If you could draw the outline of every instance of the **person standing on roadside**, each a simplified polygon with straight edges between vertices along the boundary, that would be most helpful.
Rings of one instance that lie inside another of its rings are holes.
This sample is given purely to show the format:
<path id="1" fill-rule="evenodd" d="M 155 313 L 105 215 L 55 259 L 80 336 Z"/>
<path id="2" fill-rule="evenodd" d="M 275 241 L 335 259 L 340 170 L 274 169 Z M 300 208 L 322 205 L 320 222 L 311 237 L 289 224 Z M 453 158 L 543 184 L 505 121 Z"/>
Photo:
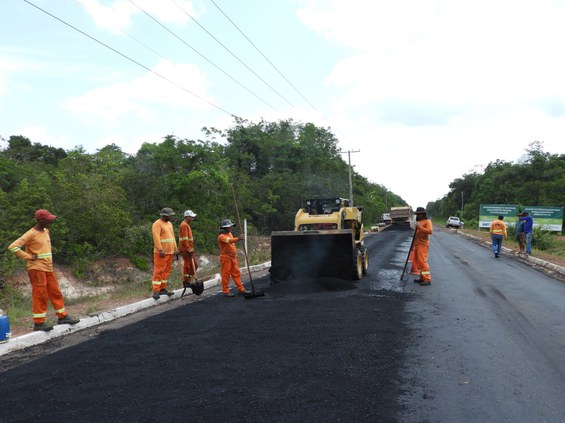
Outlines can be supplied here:
<path id="1" fill-rule="evenodd" d="M 531 255 L 532 246 L 533 228 L 533 219 L 528 212 L 523 212 L 523 216 L 519 219 L 524 223 L 523 229 L 525 238 L 526 249 L 525 253 L 527 256 Z"/>
<path id="2" fill-rule="evenodd" d="M 433 232 L 432 222 L 428 219 L 426 210 L 422 207 L 417 207 L 415 212 L 416 216 L 414 240 L 414 262 L 421 276 L 413 282 L 418 283 L 422 286 L 427 286 L 431 285 L 431 275 L 430 268 L 428 264 L 429 238 Z"/>
<path id="3" fill-rule="evenodd" d="M 234 294 L 229 291 L 229 281 L 231 276 L 237 288 L 239 294 L 243 295 L 244 294 L 249 293 L 244 287 L 241 281 L 241 274 L 239 267 L 235 243 L 240 241 L 240 237 L 234 237 L 231 231 L 236 225 L 232 223 L 230 219 L 226 219 L 221 222 L 219 229 L 218 241 L 220 249 L 221 281 L 223 295 L 226 297 L 234 297 Z"/>
<path id="4" fill-rule="evenodd" d="M 520 219 L 523 215 L 523 213 L 518 213 L 518 220 L 516 223 L 516 239 L 518 243 L 519 247 L 519 254 L 524 254 L 525 238 L 524 229 L 523 231 L 524 222 Z"/>
<path id="5" fill-rule="evenodd" d="M 171 296 L 175 294 L 167 290 L 168 283 L 168 279 L 172 271 L 174 257 L 178 252 L 175 235 L 171 219 L 175 214 L 171 208 L 163 208 L 160 212 L 160 218 L 155 221 L 152 226 L 152 234 L 154 245 L 153 255 L 154 263 L 154 267 L 152 283 L 153 299 L 158 300 L 161 295 Z"/>
<path id="6" fill-rule="evenodd" d="M 9 246 L 9 250 L 18 257 L 27 261 L 28 274 L 32 287 L 32 309 L 34 325 L 34 331 L 51 331 L 54 327 L 45 323 L 48 306 L 48 302 L 50 301 L 58 318 L 57 324 L 68 324 L 73 325 L 79 322 L 79 319 L 71 317 L 66 311 L 64 299 L 54 272 L 49 226 L 58 218 L 45 209 L 39 209 L 34 213 L 37 224 Z"/>
<path id="7" fill-rule="evenodd" d="M 194 254 L 194 241 L 190 223 L 195 220 L 197 215 L 191 210 L 186 210 L 184 213 L 184 218 L 179 227 L 179 249 L 183 259 L 183 287 L 185 288 L 189 287 L 192 282 L 198 266 L 196 258 Z"/>
<path id="8" fill-rule="evenodd" d="M 501 252 L 503 236 L 506 240 L 508 239 L 506 226 L 503 220 L 505 216 L 499 215 L 497 219 L 491 222 L 490 227 L 491 238 L 492 244 L 492 249 L 496 258 L 499 258 Z"/>

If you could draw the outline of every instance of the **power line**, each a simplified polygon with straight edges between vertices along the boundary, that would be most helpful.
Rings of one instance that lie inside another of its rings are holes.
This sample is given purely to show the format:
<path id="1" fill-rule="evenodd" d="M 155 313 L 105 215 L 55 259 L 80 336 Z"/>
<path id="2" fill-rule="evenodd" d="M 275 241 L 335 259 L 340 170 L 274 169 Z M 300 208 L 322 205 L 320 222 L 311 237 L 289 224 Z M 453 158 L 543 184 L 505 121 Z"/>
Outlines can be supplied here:
<path id="1" fill-rule="evenodd" d="M 318 111 L 314 105 L 290 82 L 287 78 L 260 50 L 246 35 L 229 17 L 215 2 L 214 0 L 210 0 L 214 5 L 226 18 L 242 35 L 261 55 L 281 76 L 314 110 Z"/>
<path id="2" fill-rule="evenodd" d="M 289 105 L 294 108 L 294 105 L 290 101 L 281 94 L 259 75 L 252 69 L 241 59 L 227 47 L 211 33 L 192 16 L 187 12 L 182 7 L 177 4 L 175 0 L 171 0 L 176 6 L 199 26 L 203 30 L 219 44 L 227 51 L 244 66 L 259 79 L 281 98 Z"/>
<path id="3" fill-rule="evenodd" d="M 251 94 L 266 105 L 276 111 L 279 111 L 271 105 L 252 91 L 213 62 L 193 47 L 172 31 L 160 22 L 150 14 L 131 0 L 128 0 L 131 4 L 138 8 L 139 10 L 172 35 L 212 65 L 217 69 Z"/>
<path id="4" fill-rule="evenodd" d="M 231 116 L 236 116 L 219 106 L 207 100 L 182 86 L 166 77 L 162 75 L 123 53 L 115 49 L 101 41 L 81 30 L 60 18 L 43 9 L 27 0 L 23 0 L 23 1 L 62 23 L 112 51 L 126 59 L 132 62 L 162 79 L 172 84 L 202 101 Z"/>
<path id="5" fill-rule="evenodd" d="M 140 40 L 121 28 L 111 22 L 107 23 L 118 31 L 145 48 L 161 59 L 170 61 L 170 62 L 174 63 L 174 60 L 171 59 L 164 56 L 154 49 Z M 236 101 L 234 101 L 227 96 L 223 93 L 212 86 L 208 88 L 213 91 L 225 99 L 229 102 L 237 106 L 241 109 L 245 109 L 242 105 Z M 79 0 L 74 1 L 83 7 Z"/>

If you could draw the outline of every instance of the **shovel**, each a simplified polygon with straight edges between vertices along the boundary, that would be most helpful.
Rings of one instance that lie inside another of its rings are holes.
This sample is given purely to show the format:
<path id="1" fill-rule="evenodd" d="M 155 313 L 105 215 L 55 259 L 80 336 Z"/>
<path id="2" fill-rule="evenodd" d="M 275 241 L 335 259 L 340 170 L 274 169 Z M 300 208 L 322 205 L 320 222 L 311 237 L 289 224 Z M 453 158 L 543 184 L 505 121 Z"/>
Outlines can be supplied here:
<path id="1" fill-rule="evenodd" d="M 181 294 L 181 298 L 183 297 L 186 291 L 187 287 L 189 286 L 194 294 L 198 296 L 202 294 L 204 290 L 204 286 L 203 282 L 199 281 L 198 282 L 196 267 L 194 261 L 193 255 L 191 253 L 190 258 L 192 262 L 192 266 L 194 270 L 194 275 L 195 281 L 188 284 L 188 286 L 183 282 L 184 288 L 182 293 Z M 179 261 L 179 268 L 180 266 L 180 259 Z M 181 275 L 182 275 L 182 270 L 180 271 Z"/>

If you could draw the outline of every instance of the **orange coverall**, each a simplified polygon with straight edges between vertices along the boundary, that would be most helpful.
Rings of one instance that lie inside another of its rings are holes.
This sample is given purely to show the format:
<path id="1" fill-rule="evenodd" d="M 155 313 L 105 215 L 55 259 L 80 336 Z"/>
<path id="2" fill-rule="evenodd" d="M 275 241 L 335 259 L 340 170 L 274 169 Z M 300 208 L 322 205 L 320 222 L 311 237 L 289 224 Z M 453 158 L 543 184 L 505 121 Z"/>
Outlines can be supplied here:
<path id="1" fill-rule="evenodd" d="M 414 258 L 414 247 L 413 245 L 409 255 L 409 259 L 408 261 L 412 263 L 411 266 L 410 274 L 416 275 L 420 275 L 419 268 L 418 270 L 417 264 Z"/>
<path id="2" fill-rule="evenodd" d="M 153 292 L 158 292 L 168 286 L 168 279 L 172 271 L 172 267 L 174 258 L 174 254 L 178 251 L 173 226 L 171 222 L 167 222 L 162 219 L 157 219 L 152 226 L 152 233 L 154 244 L 154 269 L 152 283 Z M 165 253 L 165 257 L 160 256 L 161 249 Z"/>
<path id="3" fill-rule="evenodd" d="M 425 282 L 431 282 L 431 274 L 427 259 L 428 261 L 429 241 L 429 237 L 433 232 L 431 220 L 427 219 L 418 220 L 418 227 L 415 234 L 414 243 L 414 262 L 419 270 L 420 274 L 420 279 Z"/>
<path id="4" fill-rule="evenodd" d="M 239 241 L 239 237 L 235 237 L 230 233 L 222 233 L 224 234 L 219 234 L 218 239 L 220 250 L 221 277 L 222 290 L 224 294 L 229 294 L 229 280 L 231 276 L 239 292 L 244 292 L 245 289 L 241 281 L 241 274 L 238 263 L 237 252 L 235 245 L 235 242 Z"/>
<path id="5" fill-rule="evenodd" d="M 198 267 L 197 261 L 194 258 L 194 243 L 193 236 L 190 225 L 186 221 L 182 221 L 179 228 L 179 249 L 183 258 L 183 281 L 189 282 L 195 274 Z"/>
<path id="6" fill-rule="evenodd" d="M 64 318 L 67 314 L 65 308 L 63 296 L 53 270 L 53 266 L 51 244 L 49 230 L 46 228 L 41 231 L 33 227 L 9 246 L 8 249 L 18 257 L 27 261 L 27 266 L 29 278 L 32 286 L 32 311 L 34 323 L 40 324 L 45 322 L 48 308 L 48 302 L 51 302 L 58 318 Z M 37 254 L 37 260 L 32 260 L 33 254 Z"/>

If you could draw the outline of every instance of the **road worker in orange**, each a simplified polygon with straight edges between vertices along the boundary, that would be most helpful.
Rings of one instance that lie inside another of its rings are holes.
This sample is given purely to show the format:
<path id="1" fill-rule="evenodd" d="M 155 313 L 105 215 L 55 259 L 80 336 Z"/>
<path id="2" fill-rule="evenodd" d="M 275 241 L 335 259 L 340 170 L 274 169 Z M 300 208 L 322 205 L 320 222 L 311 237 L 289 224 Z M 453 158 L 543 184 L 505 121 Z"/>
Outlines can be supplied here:
<path id="1" fill-rule="evenodd" d="M 505 216 L 499 215 L 497 219 L 491 222 L 490 227 L 491 238 L 492 244 L 492 249 L 496 259 L 500 256 L 502 245 L 503 236 L 507 240 L 508 238 L 506 226 L 503 220 Z"/>
<path id="2" fill-rule="evenodd" d="M 240 237 L 234 237 L 231 231 L 236 225 L 232 223 L 230 219 L 226 219 L 221 222 L 219 230 L 218 241 L 220 249 L 221 279 L 222 290 L 224 297 L 234 297 L 234 294 L 229 291 L 229 279 L 232 278 L 237 288 L 239 294 L 243 295 L 249 293 L 244 287 L 241 281 L 241 274 L 239 267 L 236 247 L 235 243 L 240 241 Z"/>
<path id="3" fill-rule="evenodd" d="M 431 220 L 428 219 L 426 210 L 422 207 L 418 207 L 415 212 L 416 216 L 414 242 L 414 261 L 421 277 L 413 281 L 423 286 L 427 286 L 431 285 L 431 274 L 428 262 L 429 238 L 433 231 Z"/>
<path id="4" fill-rule="evenodd" d="M 48 302 L 50 301 L 58 318 L 57 324 L 67 324 L 74 325 L 81 320 L 71 317 L 66 311 L 63 296 L 54 272 L 49 228 L 57 217 L 44 209 L 39 209 L 34 213 L 37 224 L 9 246 L 9 250 L 18 257 L 27 261 L 28 274 L 32 287 L 32 309 L 34 325 L 34 331 L 51 331 L 54 327 L 45 323 L 48 306 Z"/>
<path id="5" fill-rule="evenodd" d="M 152 228 L 152 234 L 154 245 L 154 252 L 153 256 L 154 262 L 154 269 L 152 283 L 153 299 L 158 300 L 161 295 L 173 296 L 174 293 L 166 289 L 168 285 L 168 279 L 172 271 L 173 262 L 175 256 L 178 252 L 174 229 L 171 220 L 175 214 L 171 208 L 163 208 L 160 213 L 160 218 L 153 223 Z"/>
<path id="6" fill-rule="evenodd" d="M 196 217 L 198 215 L 191 210 L 186 210 L 184 213 L 184 218 L 179 227 L 179 249 L 183 258 L 183 287 L 185 288 L 189 287 L 192 282 L 198 266 L 197 261 L 194 255 L 194 240 L 190 224 Z"/>

